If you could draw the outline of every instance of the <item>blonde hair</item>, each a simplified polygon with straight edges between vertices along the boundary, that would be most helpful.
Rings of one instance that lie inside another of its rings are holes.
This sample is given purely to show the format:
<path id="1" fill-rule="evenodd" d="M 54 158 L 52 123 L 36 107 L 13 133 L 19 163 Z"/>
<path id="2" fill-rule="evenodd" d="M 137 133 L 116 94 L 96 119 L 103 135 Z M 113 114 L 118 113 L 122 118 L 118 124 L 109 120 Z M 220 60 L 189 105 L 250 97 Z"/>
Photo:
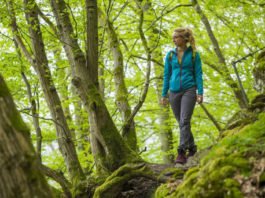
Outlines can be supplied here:
<path id="1" fill-rule="evenodd" d="M 177 35 L 181 36 L 188 42 L 189 42 L 193 50 L 193 53 L 197 52 L 196 51 L 195 38 L 194 38 L 192 30 L 189 28 L 181 28 L 183 27 L 175 29 L 173 33 L 173 37 Z"/>

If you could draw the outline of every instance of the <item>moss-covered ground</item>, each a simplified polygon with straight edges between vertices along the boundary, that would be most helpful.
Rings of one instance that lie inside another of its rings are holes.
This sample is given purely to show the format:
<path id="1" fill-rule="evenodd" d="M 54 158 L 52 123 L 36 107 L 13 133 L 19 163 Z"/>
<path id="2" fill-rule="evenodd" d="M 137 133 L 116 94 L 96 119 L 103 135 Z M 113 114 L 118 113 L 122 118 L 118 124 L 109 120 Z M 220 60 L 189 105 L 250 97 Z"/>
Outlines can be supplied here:
<path id="1" fill-rule="evenodd" d="M 265 113 L 261 113 L 255 122 L 240 128 L 238 127 L 223 133 L 222 137 L 218 143 L 212 147 L 208 154 L 201 159 L 199 165 L 188 170 L 184 175 L 183 179 L 167 183 L 160 186 L 157 190 L 155 196 L 157 198 L 176 198 L 180 197 L 189 198 L 202 198 L 243 197 L 260 197 L 265 196 L 265 132 Z"/>

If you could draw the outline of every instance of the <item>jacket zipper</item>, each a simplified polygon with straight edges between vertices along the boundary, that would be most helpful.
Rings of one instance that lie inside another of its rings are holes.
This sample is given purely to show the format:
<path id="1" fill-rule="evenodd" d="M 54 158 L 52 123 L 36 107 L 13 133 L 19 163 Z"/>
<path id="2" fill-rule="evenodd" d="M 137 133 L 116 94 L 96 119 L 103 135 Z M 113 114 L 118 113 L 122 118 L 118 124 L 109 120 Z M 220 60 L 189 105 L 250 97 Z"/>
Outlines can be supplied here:
<path id="1" fill-rule="evenodd" d="M 182 61 L 181 59 L 180 70 L 180 90 L 182 90 L 182 78 L 181 80 L 182 72 Z"/>
<path id="2" fill-rule="evenodd" d="M 182 74 L 182 68 L 183 58 L 185 54 L 185 50 L 184 52 L 181 59 L 180 68 L 180 76 L 179 74 L 180 80 L 180 90 L 182 90 L 182 78 L 181 80 Z M 177 53 L 177 49 L 176 48 L 176 53 Z M 177 59 L 178 59 L 178 55 L 177 55 Z M 180 61 L 178 61 L 178 62 L 179 62 Z"/>
<path id="3" fill-rule="evenodd" d="M 185 54 L 186 50 L 185 50 L 182 56 L 180 66 L 180 75 L 179 73 L 180 81 L 180 90 L 182 90 L 182 78 L 181 80 L 182 74 L 182 68 L 183 58 Z M 176 51 L 177 59 L 178 59 L 177 49 L 176 47 Z M 179 64 L 179 61 L 178 62 Z"/>

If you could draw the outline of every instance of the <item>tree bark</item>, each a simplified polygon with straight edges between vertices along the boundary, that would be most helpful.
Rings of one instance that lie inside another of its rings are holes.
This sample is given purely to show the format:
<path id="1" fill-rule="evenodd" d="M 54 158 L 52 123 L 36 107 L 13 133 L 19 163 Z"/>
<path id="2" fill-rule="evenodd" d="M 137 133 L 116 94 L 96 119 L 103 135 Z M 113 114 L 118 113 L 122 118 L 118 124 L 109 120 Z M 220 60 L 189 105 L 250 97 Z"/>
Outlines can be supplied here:
<path id="1" fill-rule="evenodd" d="M 63 110 L 67 123 L 68 124 L 72 139 L 73 142 L 76 141 L 76 135 L 75 131 L 74 124 L 70 110 L 69 98 L 70 92 L 69 84 L 65 83 L 67 82 L 68 74 L 70 69 L 69 68 L 67 64 L 65 68 L 60 67 L 60 62 L 64 61 L 63 60 L 61 57 L 62 47 L 58 44 L 59 46 L 53 51 L 57 73 L 56 77 L 58 81 L 60 89 L 58 89 L 59 96 L 62 102 L 62 106 Z"/>
<path id="2" fill-rule="evenodd" d="M 75 186 L 75 182 L 84 178 L 83 172 L 77 156 L 74 144 L 72 140 L 71 133 L 68 126 L 62 107 L 61 102 L 54 84 L 52 79 L 44 46 L 42 35 L 38 18 L 38 9 L 34 0 L 24 0 L 26 20 L 27 20 L 29 27 L 29 31 L 31 38 L 32 47 L 34 56 L 33 65 L 35 70 L 39 76 L 44 95 L 53 118 L 57 124 L 55 125 L 57 133 L 59 148 L 64 158 L 66 165 L 68 171 L 71 179 L 74 183 L 73 186 Z"/>
<path id="3" fill-rule="evenodd" d="M 36 145 L 36 151 L 38 158 L 40 161 L 41 163 L 41 156 L 42 140 L 42 136 L 41 129 L 39 123 L 39 116 L 37 108 L 36 101 L 33 97 L 32 95 L 31 86 L 24 72 L 22 72 L 22 77 L 26 85 L 27 89 L 28 98 L 31 105 L 31 109 L 32 115 L 33 123 L 36 133 L 37 144 Z"/>
<path id="4" fill-rule="evenodd" d="M 39 169 L 39 162 L 33 148 L 33 146 L 30 141 L 30 134 L 28 129 L 16 108 L 12 98 L 2 77 L 0 76 L 0 149 L 0 198 L 20 197 L 24 198 L 33 197 L 53 197 L 53 196 L 44 177 Z"/>
<path id="5" fill-rule="evenodd" d="M 51 4 L 55 15 L 57 24 L 64 47 L 72 69 L 73 78 L 72 82 L 77 89 L 85 108 L 89 115 L 89 119 L 91 136 L 90 138 L 93 156 L 98 170 L 108 172 L 114 170 L 124 163 L 133 161 L 140 160 L 139 156 L 129 148 L 120 135 L 114 123 L 100 94 L 98 87 L 98 73 L 92 72 L 93 71 L 97 71 L 94 67 L 98 68 L 98 65 L 89 65 L 92 64 L 97 64 L 97 61 L 87 61 L 78 44 L 77 39 L 74 35 L 72 26 L 64 0 L 51 0 Z M 92 0 L 88 3 L 87 12 L 92 15 L 87 17 L 90 20 L 97 20 L 97 0 Z M 94 49 L 93 46 L 96 47 L 98 43 L 96 35 L 95 39 L 90 39 L 88 45 L 87 49 Z M 92 25 L 87 31 L 91 31 L 95 34 L 97 34 L 97 24 Z M 97 56 L 90 55 L 86 56 L 92 58 L 97 58 Z M 88 51 L 88 53 L 93 53 L 95 52 Z"/>
<path id="6" fill-rule="evenodd" d="M 113 73 L 115 86 L 115 90 L 116 104 L 122 116 L 122 119 L 125 124 L 127 120 L 128 120 L 131 114 L 131 108 L 128 101 L 128 92 L 124 79 L 124 69 L 123 56 L 122 52 L 120 48 L 119 39 L 117 33 L 116 33 L 112 23 L 105 15 L 102 10 L 99 10 L 100 18 L 102 25 L 105 25 L 107 30 L 109 43 L 109 47 L 112 53 L 114 60 L 114 68 Z M 137 135 L 136 135 L 134 119 L 132 119 L 132 121 L 128 127 L 123 127 L 122 136 L 127 144 L 131 147 L 130 148 L 136 151 L 138 150 L 137 143 Z"/>

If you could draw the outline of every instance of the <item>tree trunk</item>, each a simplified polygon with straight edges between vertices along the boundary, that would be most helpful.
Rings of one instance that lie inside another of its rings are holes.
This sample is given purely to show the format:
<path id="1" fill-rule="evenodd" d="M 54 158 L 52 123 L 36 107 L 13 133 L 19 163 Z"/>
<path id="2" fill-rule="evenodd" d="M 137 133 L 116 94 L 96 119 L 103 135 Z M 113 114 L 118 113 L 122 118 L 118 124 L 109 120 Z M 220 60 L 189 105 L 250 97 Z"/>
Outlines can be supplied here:
<path id="1" fill-rule="evenodd" d="M 113 55 L 114 61 L 114 68 L 113 73 L 115 85 L 115 90 L 116 104 L 122 116 L 122 119 L 124 123 L 130 118 L 131 112 L 131 108 L 128 101 L 128 92 L 124 79 L 124 71 L 123 56 L 122 52 L 120 48 L 119 40 L 112 23 L 109 20 L 105 15 L 102 10 L 99 10 L 100 14 L 100 18 L 102 25 L 106 25 L 107 33 L 108 33 L 109 47 Z M 123 127 L 122 135 L 125 141 L 130 147 L 132 149 L 136 151 L 138 150 L 137 143 L 137 135 L 136 135 L 134 119 L 132 119 L 132 121 L 129 125 L 128 127 Z"/>
<path id="2" fill-rule="evenodd" d="M 33 51 L 35 59 L 33 64 L 34 68 L 37 73 L 40 80 L 44 95 L 54 121 L 57 133 L 59 148 L 64 158 L 71 179 L 74 183 L 73 185 L 84 177 L 84 175 L 79 162 L 71 135 L 62 107 L 61 102 L 56 89 L 54 85 L 48 65 L 48 61 L 46 55 L 38 18 L 37 13 L 37 7 L 34 0 L 24 0 L 26 18 L 29 25 L 29 29 Z"/>
<path id="3" fill-rule="evenodd" d="M 163 68 L 157 63 L 163 63 L 161 49 L 159 46 L 159 40 L 161 35 L 159 35 L 160 30 L 157 30 L 155 26 L 153 25 L 151 20 L 147 20 L 146 23 L 147 27 L 151 27 L 148 33 L 149 33 L 148 42 L 150 47 L 151 59 L 157 61 L 153 61 L 153 68 L 155 79 L 156 77 L 155 83 L 155 87 L 157 98 L 158 103 L 160 102 L 161 96 L 162 90 L 161 90 L 163 82 L 162 83 L 162 78 L 159 78 L 159 77 L 163 71 L 162 70 Z M 160 140 L 161 144 L 161 150 L 163 153 L 163 160 L 165 164 L 173 163 L 174 157 L 170 152 L 173 148 L 173 137 L 171 128 L 168 126 L 169 116 L 169 108 L 167 107 L 160 106 L 160 112 L 158 116 L 160 128 L 159 135 Z M 146 15 L 148 15 L 148 18 L 155 19 L 154 12 L 150 1 L 147 1 L 145 7 L 149 9 L 145 11 Z M 140 4 L 141 3 L 137 0 L 138 4 Z"/>
<path id="4" fill-rule="evenodd" d="M 85 108 L 89 115 L 89 119 L 91 136 L 90 140 L 91 140 L 92 151 L 96 165 L 99 170 L 108 172 L 114 170 L 124 163 L 133 161 L 140 160 L 139 156 L 129 148 L 122 139 L 115 125 L 99 92 L 98 85 L 97 73 L 94 67 L 98 68 L 97 65 L 89 65 L 98 63 L 94 60 L 87 61 L 74 35 L 72 26 L 64 0 L 51 0 L 51 4 L 55 15 L 58 28 L 61 36 L 61 40 L 64 44 L 64 48 L 72 68 L 73 79 L 72 82 L 77 89 Z M 93 20 L 97 21 L 97 4 L 95 0 L 87 2 L 87 12 L 92 16 L 87 16 L 88 20 Z M 87 49 L 91 50 L 98 45 L 97 36 L 90 40 L 89 41 Z M 93 31 L 90 35 L 97 34 L 97 23 L 92 26 L 88 26 L 88 31 Z M 90 54 L 88 58 L 98 58 Z M 93 53 L 95 52 L 89 51 L 88 53 Z"/>
<path id="5" fill-rule="evenodd" d="M 41 158 L 42 140 L 42 134 L 41 129 L 39 124 L 39 120 L 38 116 L 39 116 L 37 108 L 36 100 L 34 99 L 32 95 L 31 86 L 25 74 L 22 71 L 22 77 L 26 85 L 27 89 L 27 91 L 29 102 L 31 105 L 30 109 L 31 108 L 33 123 L 36 132 L 37 140 L 36 149 L 36 153 L 41 163 Z"/>
<path id="6" fill-rule="evenodd" d="M 44 177 L 39 169 L 39 162 L 33 148 L 33 146 L 30 140 L 30 134 L 28 128 L 24 123 L 18 111 L 16 110 L 15 105 L 6 85 L 2 77 L 0 76 L 0 149 L 0 198 L 20 197 L 24 198 L 33 197 L 53 197 L 53 196 Z"/>
<path id="7" fill-rule="evenodd" d="M 65 117 L 71 133 L 72 141 L 76 141 L 76 136 L 75 131 L 74 124 L 70 110 L 69 97 L 70 94 L 69 85 L 70 84 L 66 83 L 67 81 L 69 70 L 70 70 L 69 67 L 65 68 L 61 68 L 60 66 L 60 62 L 64 61 L 63 60 L 61 57 L 62 47 L 61 47 L 58 42 L 58 48 L 53 51 L 54 55 L 55 63 L 57 71 L 56 76 L 57 79 L 59 84 L 58 87 L 60 87 L 60 91 L 58 88 L 59 95 L 62 102 L 62 106 Z"/>
<path id="8" fill-rule="evenodd" d="M 222 73 L 222 77 L 226 80 L 225 81 L 230 87 L 233 91 L 236 98 L 241 109 L 242 108 L 247 108 L 248 106 L 248 100 L 244 90 L 239 87 L 239 86 L 233 79 L 230 75 L 229 70 L 227 66 L 226 61 L 221 50 L 219 46 L 219 44 L 213 32 L 208 19 L 203 12 L 197 0 L 191 0 L 192 3 L 196 12 L 198 13 L 201 18 L 201 20 L 205 26 L 206 29 L 209 37 L 213 45 L 214 49 L 215 52 L 219 60 L 219 62 L 221 65 L 219 68 Z"/>

